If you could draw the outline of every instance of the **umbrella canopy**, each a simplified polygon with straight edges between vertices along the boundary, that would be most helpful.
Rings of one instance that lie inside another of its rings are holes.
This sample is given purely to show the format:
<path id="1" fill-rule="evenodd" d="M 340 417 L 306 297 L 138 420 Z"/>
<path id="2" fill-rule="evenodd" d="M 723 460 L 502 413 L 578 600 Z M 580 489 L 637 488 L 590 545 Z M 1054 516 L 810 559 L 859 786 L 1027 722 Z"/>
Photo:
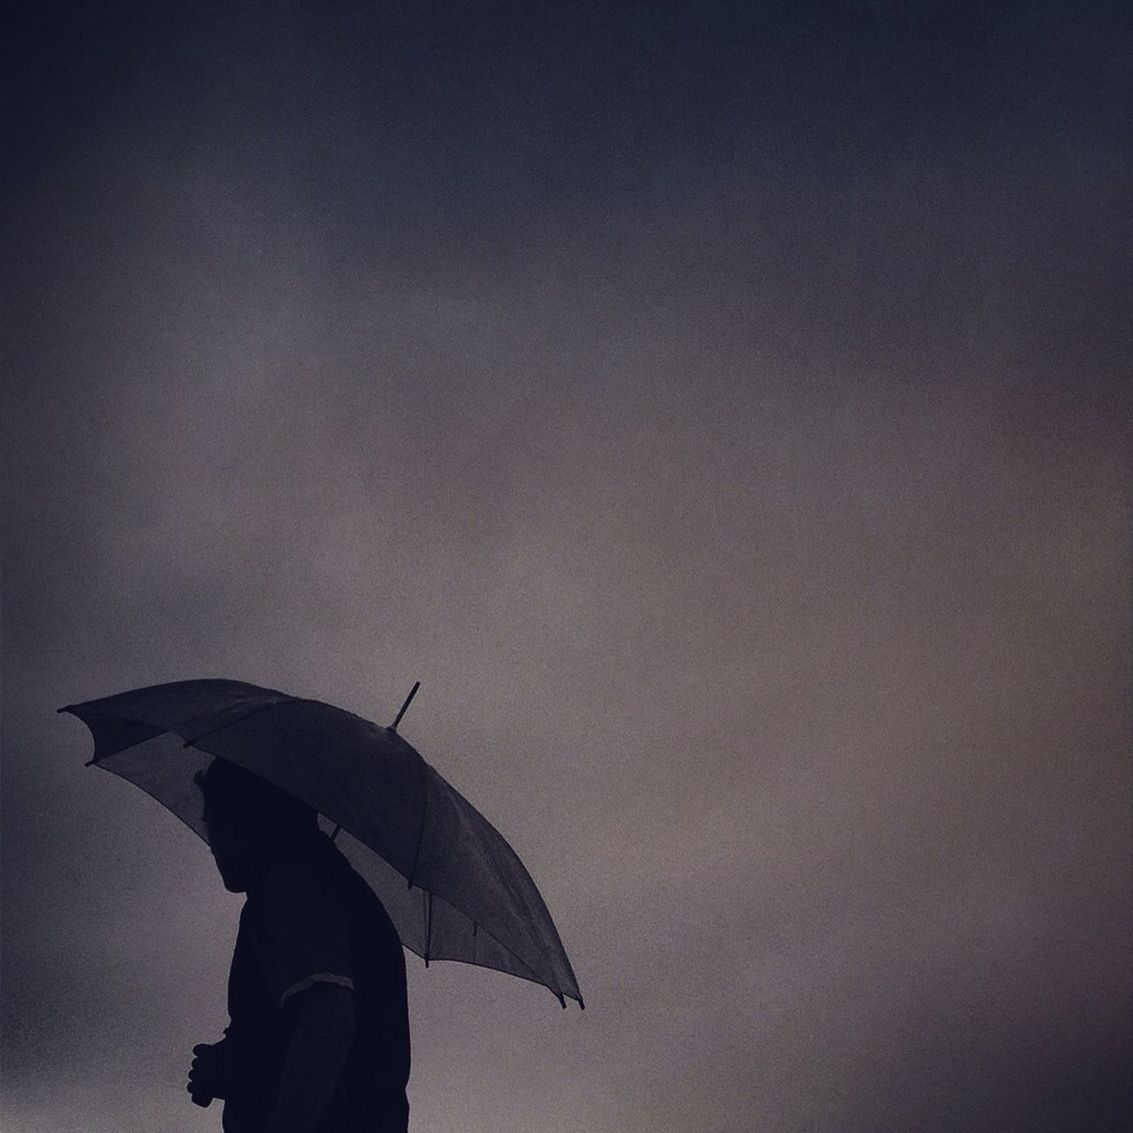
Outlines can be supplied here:
<path id="1" fill-rule="evenodd" d="M 583 1004 L 575 976 L 547 907 L 519 857 L 494 827 L 396 732 L 332 705 L 230 680 L 192 680 L 148 687 L 61 708 L 82 720 L 93 733 L 95 748 L 91 763 L 134 783 L 164 805 L 207 841 L 201 795 L 193 777 L 217 756 L 236 763 L 302 800 L 343 830 L 337 844 L 384 904 L 405 945 L 426 960 L 455 960 L 500 970 L 547 986 L 565 1007 L 565 996 Z"/>

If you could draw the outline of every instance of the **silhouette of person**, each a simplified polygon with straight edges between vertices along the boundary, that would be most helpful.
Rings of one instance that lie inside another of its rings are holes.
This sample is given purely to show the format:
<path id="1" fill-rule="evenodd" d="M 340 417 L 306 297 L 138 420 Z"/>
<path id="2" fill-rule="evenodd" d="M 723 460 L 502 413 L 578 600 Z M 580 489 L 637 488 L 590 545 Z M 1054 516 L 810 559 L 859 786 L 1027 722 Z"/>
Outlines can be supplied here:
<path id="1" fill-rule="evenodd" d="M 409 1031 L 404 953 L 396 931 L 380 901 L 318 826 L 314 811 L 264 780 L 219 757 L 197 778 L 204 800 L 204 818 L 212 853 L 226 889 L 246 893 L 228 983 L 229 1024 L 221 1042 L 196 1045 L 187 1088 L 197 1105 L 222 1098 L 224 1133 L 405 1133 L 408 1127 Z"/>

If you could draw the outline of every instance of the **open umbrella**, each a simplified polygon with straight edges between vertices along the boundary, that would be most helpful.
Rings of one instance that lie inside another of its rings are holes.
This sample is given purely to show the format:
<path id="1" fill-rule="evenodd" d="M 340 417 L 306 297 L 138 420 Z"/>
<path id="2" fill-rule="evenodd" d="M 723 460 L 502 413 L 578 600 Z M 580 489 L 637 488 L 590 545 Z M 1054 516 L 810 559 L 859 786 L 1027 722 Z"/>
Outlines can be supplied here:
<path id="1" fill-rule="evenodd" d="M 426 960 L 456 960 L 503 971 L 547 986 L 565 1007 L 565 996 L 583 1004 L 575 976 L 547 907 L 519 857 L 494 827 L 396 732 L 396 724 L 386 728 L 332 705 L 237 681 L 208 679 L 156 685 L 61 708 L 82 720 L 93 733 L 95 748 L 90 764 L 107 769 L 152 795 L 207 841 L 200 792 L 193 777 L 218 756 L 236 763 L 307 803 L 337 827 L 338 846 L 374 890 L 392 918 L 404 945 Z"/>

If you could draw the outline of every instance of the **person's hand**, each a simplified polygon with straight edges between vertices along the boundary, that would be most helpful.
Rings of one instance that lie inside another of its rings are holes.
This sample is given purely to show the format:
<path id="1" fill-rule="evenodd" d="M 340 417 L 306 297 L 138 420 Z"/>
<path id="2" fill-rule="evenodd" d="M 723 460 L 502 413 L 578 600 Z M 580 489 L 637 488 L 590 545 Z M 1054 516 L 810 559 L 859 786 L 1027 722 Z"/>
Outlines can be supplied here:
<path id="1" fill-rule="evenodd" d="M 193 1047 L 194 1058 L 191 1065 L 186 1088 L 195 1104 L 206 1108 L 214 1098 L 225 1098 L 227 1091 L 227 1078 L 223 1046 L 223 1042 L 214 1044 L 199 1044 Z"/>

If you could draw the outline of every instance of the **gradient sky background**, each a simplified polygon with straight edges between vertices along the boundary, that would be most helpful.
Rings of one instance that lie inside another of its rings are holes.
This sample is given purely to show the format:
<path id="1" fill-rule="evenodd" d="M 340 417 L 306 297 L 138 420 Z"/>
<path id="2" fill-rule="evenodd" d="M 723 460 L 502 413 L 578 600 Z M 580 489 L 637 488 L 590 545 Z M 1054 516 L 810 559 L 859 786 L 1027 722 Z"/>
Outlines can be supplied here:
<path id="1" fill-rule="evenodd" d="M 384 722 L 422 679 L 402 733 L 507 834 L 534 873 L 574 962 L 588 1010 L 563 1012 L 544 989 L 464 966 L 409 963 L 415 1063 L 410 1092 L 415 1133 L 674 1133 L 1119 1130 L 1131 1107 L 1130 522 L 1130 17 L 1127 4 L 727 4 L 145 3 L 39 10 L 16 23 L 12 125 L 3 178 L 10 211 L 3 569 L 3 1127 L 6 1133 L 218 1130 L 220 1109 L 197 1110 L 182 1090 L 193 1043 L 219 1037 L 239 899 L 223 892 L 203 844 L 133 787 L 89 768 L 90 737 L 56 706 L 162 680 L 224 675 L 330 700 Z"/>

